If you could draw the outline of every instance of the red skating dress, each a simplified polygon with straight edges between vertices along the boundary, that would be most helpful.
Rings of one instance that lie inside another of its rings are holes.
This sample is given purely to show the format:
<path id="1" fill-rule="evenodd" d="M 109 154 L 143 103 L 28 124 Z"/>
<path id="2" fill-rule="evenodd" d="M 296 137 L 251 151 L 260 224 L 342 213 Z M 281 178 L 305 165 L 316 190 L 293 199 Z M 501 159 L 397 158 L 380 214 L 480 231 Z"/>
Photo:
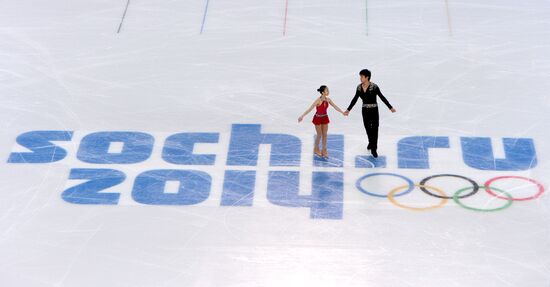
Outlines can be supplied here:
<path id="1" fill-rule="evenodd" d="M 324 100 L 320 105 L 316 107 L 316 113 L 314 116 L 312 121 L 314 125 L 327 124 L 330 122 L 327 112 L 327 110 L 329 105 L 328 101 Z"/>

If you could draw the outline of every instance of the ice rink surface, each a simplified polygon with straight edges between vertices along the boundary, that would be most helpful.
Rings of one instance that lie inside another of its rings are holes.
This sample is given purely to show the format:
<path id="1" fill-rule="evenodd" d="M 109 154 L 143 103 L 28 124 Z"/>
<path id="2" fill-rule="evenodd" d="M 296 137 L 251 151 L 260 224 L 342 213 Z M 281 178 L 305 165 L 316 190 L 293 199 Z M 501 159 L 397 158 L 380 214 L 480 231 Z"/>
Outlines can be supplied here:
<path id="1" fill-rule="evenodd" d="M 287 0 L 128 1 L 0 0 L 0 178 L 0 286 L 52 287 L 143 286 L 495 286 L 550 287 L 550 168 L 550 30 L 550 1 L 396 0 Z M 328 85 L 333 101 L 345 110 L 354 94 L 362 68 L 368 69 L 397 114 L 380 105 L 379 159 L 369 158 L 359 102 L 346 118 L 329 107 L 329 160 L 314 159 L 312 152 L 314 130 L 310 113 L 301 124 L 296 118 L 316 99 L 319 85 Z"/>

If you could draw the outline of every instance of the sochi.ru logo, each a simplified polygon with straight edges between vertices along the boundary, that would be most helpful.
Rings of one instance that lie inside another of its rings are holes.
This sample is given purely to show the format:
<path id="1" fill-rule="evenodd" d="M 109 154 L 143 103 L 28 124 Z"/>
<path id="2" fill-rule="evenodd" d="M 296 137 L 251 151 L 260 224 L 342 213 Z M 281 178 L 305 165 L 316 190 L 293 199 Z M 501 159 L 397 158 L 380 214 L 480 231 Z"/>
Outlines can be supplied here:
<path id="1" fill-rule="evenodd" d="M 356 186 L 359 191 L 370 196 L 386 198 L 399 207 L 415 210 L 426 210 L 441 207 L 450 199 L 466 209 L 481 211 L 503 210 L 514 202 L 538 198 L 544 191 L 543 185 L 533 179 L 515 175 L 498 176 L 488 179 L 483 185 L 466 176 L 449 173 L 436 174 L 426 177 L 417 184 L 407 176 L 385 171 L 392 168 L 400 170 L 430 170 L 430 151 L 451 149 L 451 139 L 446 136 L 418 136 L 400 137 L 396 142 L 396 154 L 375 158 L 359 154 L 353 156 L 352 160 L 345 160 L 344 141 L 353 137 L 335 134 L 328 136 L 328 149 L 331 157 L 327 160 L 311 156 L 303 157 L 304 139 L 294 135 L 263 132 L 260 124 L 233 124 L 227 140 L 222 147 L 221 134 L 214 132 L 184 132 L 163 136 L 154 136 L 150 133 L 131 131 L 102 131 L 89 133 L 77 138 L 74 131 L 31 131 L 20 134 L 16 139 L 17 144 L 6 162 L 14 164 L 44 164 L 64 161 L 71 152 L 66 146 L 76 143 L 73 150 L 75 158 L 68 175 L 68 180 L 77 180 L 81 182 L 66 189 L 60 194 L 64 201 L 75 204 L 119 205 L 121 191 L 117 189 L 137 167 L 143 168 L 133 178 L 131 194 L 133 200 L 139 204 L 158 205 L 195 205 L 207 200 L 211 194 L 213 176 L 224 174 L 219 206 L 253 206 L 258 171 L 267 175 L 266 193 L 269 203 L 282 206 L 310 208 L 310 218 L 321 219 L 339 219 L 343 218 L 344 186 L 344 172 L 362 172 L 361 176 L 356 180 Z M 460 157 L 453 160 L 454 164 L 460 163 L 461 167 L 476 171 L 508 172 L 529 170 L 537 166 L 537 157 L 533 138 L 501 138 L 504 157 L 495 158 L 492 139 L 487 137 L 459 137 Z M 533 196 L 516 198 L 507 191 L 491 186 L 494 181 L 512 180 L 523 180 L 536 188 L 537 192 Z M 437 205 L 426 207 L 412 207 L 398 202 L 395 198 L 409 193 L 416 187 L 440 201 Z M 504 201 L 502 206 L 486 209 L 469 206 L 460 201 L 484 189 L 488 194 Z M 386 192 L 374 191 L 364 186 L 365 180 L 374 177 L 391 177 L 403 180 L 405 184 Z M 455 177 L 466 182 L 468 186 L 450 193 L 428 183 L 431 178 Z M 311 192 L 300 191 L 300 173 L 311 173 Z M 265 167 L 258 164 L 260 149 L 269 146 L 269 162 Z M 216 153 L 201 153 L 196 150 L 203 144 L 216 145 Z M 176 192 L 167 190 L 168 183 L 177 183 Z M 364 174 L 367 169 L 376 169 L 373 173 Z M 154 144 L 159 140 L 163 141 L 161 145 Z"/>

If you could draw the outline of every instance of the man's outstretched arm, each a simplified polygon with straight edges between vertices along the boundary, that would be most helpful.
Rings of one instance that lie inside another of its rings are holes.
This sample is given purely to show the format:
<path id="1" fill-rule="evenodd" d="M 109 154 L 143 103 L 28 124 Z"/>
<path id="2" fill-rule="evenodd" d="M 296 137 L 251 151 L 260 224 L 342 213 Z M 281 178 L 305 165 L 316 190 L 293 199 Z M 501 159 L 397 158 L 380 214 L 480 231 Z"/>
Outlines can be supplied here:
<path id="1" fill-rule="evenodd" d="M 385 97 L 381 92 L 379 88 L 377 88 L 378 92 L 379 93 L 377 93 L 380 98 L 385 104 L 392 112 L 396 112 L 396 111 Z"/>
<path id="2" fill-rule="evenodd" d="M 351 111 L 351 110 L 356 103 L 359 97 L 359 92 L 360 91 L 356 90 L 356 93 L 345 112 L 346 115 L 350 113 L 348 112 Z"/>

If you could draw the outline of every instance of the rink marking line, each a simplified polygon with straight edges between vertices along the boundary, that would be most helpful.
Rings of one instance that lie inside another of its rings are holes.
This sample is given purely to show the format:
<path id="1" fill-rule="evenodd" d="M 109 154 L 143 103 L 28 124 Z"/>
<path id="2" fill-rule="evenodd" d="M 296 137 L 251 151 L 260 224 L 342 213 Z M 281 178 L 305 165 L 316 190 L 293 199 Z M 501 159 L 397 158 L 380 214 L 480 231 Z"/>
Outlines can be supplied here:
<path id="1" fill-rule="evenodd" d="M 447 19 L 448 28 L 449 32 L 449 36 L 453 37 L 452 28 L 451 18 L 450 15 L 449 0 L 445 0 L 446 11 Z"/>
<path id="2" fill-rule="evenodd" d="M 121 21 L 118 28 L 117 33 L 117 34 L 120 33 L 123 23 L 124 20 L 130 3 L 130 0 L 127 0 L 127 2 L 122 16 Z"/>
<path id="3" fill-rule="evenodd" d="M 289 0 L 285 0 L 285 12 L 284 17 L 283 32 L 283 36 L 286 36 L 287 25 L 288 11 L 288 4 Z"/>
<path id="4" fill-rule="evenodd" d="M 203 32 L 205 25 L 207 15 L 209 6 L 209 2 L 211 1 L 207 0 L 206 1 L 205 7 L 204 11 L 201 25 L 200 34 L 203 34 Z"/>

